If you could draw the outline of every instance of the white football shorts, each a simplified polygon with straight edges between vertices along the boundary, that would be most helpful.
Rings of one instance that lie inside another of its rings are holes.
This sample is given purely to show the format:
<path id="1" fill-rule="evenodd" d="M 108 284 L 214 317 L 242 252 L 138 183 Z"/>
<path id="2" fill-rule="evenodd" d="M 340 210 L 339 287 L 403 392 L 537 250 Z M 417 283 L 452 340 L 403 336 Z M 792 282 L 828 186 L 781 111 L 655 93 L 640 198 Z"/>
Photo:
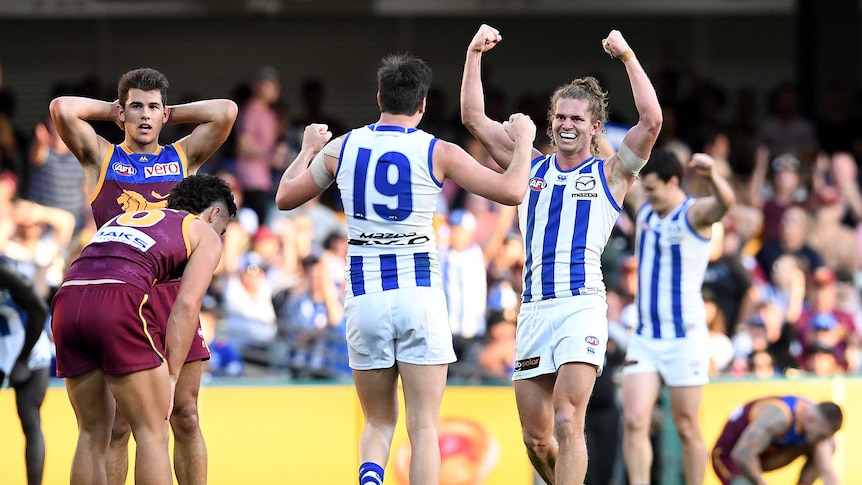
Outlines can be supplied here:
<path id="1" fill-rule="evenodd" d="M 642 373 L 658 373 L 667 386 L 674 387 L 701 386 L 709 382 L 709 365 L 711 348 L 708 330 L 705 327 L 687 331 L 685 337 L 670 339 L 656 339 L 648 338 L 632 333 L 629 338 L 626 356 L 626 364 L 623 369 L 623 375 Z"/>
<path id="2" fill-rule="evenodd" d="M 580 362 L 595 365 L 600 376 L 604 365 L 608 337 L 607 304 L 603 294 L 591 294 L 537 301 L 522 304 L 518 317 L 516 337 L 516 360 L 512 380 L 525 379 L 556 372 L 563 363 Z"/>
<path id="3" fill-rule="evenodd" d="M 428 287 L 408 287 L 366 294 L 347 298 L 345 305 L 347 339 L 349 350 L 349 366 L 358 370 L 382 369 L 392 367 L 396 361 L 420 365 L 448 364 L 456 361 L 445 296 L 443 289 Z"/>

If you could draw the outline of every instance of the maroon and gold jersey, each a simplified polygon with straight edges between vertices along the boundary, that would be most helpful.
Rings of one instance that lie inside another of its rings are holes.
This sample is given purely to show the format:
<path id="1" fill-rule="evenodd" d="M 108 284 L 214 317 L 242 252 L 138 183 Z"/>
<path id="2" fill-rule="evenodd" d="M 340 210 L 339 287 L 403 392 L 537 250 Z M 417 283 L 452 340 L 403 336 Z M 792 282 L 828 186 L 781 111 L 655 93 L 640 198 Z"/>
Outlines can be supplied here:
<path id="1" fill-rule="evenodd" d="M 96 225 L 100 227 L 114 217 L 122 213 L 166 208 L 168 195 L 173 187 L 187 176 L 188 161 L 185 152 L 178 143 L 160 147 L 156 154 L 134 153 L 124 144 L 116 145 L 106 155 L 102 163 L 101 172 L 97 186 L 90 198 L 91 207 Z"/>
<path id="2" fill-rule="evenodd" d="M 101 227 L 71 266 L 64 281 L 97 280 L 112 279 L 122 281 L 148 292 L 155 283 L 181 277 L 191 252 L 189 236 L 189 225 L 197 217 L 186 212 L 169 209 L 157 209 L 122 214 L 110 220 Z"/>

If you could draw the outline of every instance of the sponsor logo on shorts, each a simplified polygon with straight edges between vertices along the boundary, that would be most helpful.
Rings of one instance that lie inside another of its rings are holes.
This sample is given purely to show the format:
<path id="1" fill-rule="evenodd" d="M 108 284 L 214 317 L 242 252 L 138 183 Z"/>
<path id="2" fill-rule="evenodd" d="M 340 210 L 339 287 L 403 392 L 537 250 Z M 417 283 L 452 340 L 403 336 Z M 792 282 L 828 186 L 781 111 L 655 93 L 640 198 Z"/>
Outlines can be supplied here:
<path id="1" fill-rule="evenodd" d="M 133 176 L 136 174 L 136 170 L 134 166 L 129 165 L 119 162 L 115 162 L 111 167 L 114 172 L 120 175 L 127 176 Z"/>
<path id="2" fill-rule="evenodd" d="M 544 179 L 534 177 L 529 180 L 529 186 L 531 190 L 538 191 L 543 189 L 548 186 Z"/>
<path id="3" fill-rule="evenodd" d="M 538 367 L 540 362 L 540 357 L 535 357 L 515 361 L 514 371 L 520 371 L 534 369 Z"/>
<path id="4" fill-rule="evenodd" d="M 587 336 L 585 339 L 586 343 L 591 346 L 595 346 L 599 345 L 599 340 L 597 337 L 593 336 Z"/>

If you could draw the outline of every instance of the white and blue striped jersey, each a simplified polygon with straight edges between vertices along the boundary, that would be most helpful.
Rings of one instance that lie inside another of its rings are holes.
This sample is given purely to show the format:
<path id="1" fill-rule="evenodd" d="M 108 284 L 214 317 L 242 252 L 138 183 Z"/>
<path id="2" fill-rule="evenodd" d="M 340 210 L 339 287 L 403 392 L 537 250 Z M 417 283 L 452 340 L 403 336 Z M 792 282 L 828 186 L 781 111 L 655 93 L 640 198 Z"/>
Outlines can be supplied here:
<path id="1" fill-rule="evenodd" d="M 604 293 L 605 289 L 601 267 L 601 256 L 621 210 L 610 191 L 604 172 L 604 160 L 592 157 L 570 171 L 561 171 L 556 162 L 556 154 L 533 159 L 528 195 L 519 207 L 519 223 L 526 250 L 524 277 L 523 302 L 528 302 L 584 294 Z"/>
<path id="2" fill-rule="evenodd" d="M 638 312 L 637 334 L 654 339 L 671 339 L 684 337 L 687 331 L 706 327 L 706 318 L 702 290 L 703 279 L 708 264 L 710 239 L 702 237 L 690 224 L 686 215 L 695 198 L 687 197 L 685 201 L 663 218 L 653 211 L 650 203 L 645 204 L 637 215 L 637 228 L 636 255 L 638 262 L 638 287 L 636 301 Z"/>
<path id="3" fill-rule="evenodd" d="M 432 223 L 442 185 L 432 174 L 432 154 L 437 138 L 419 129 L 373 124 L 350 131 L 344 138 L 336 175 L 336 182 L 340 191 L 348 226 L 348 248 L 346 273 L 347 297 L 400 288 L 423 286 L 442 288 L 442 279 L 438 261 Z"/>

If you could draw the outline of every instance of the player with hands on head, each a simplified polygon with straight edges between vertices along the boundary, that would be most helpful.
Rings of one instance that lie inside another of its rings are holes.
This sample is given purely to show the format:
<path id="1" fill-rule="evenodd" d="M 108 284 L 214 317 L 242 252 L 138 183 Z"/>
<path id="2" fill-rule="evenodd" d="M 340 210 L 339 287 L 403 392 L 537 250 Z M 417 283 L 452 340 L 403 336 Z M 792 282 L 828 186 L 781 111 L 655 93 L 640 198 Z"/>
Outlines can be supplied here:
<path id="1" fill-rule="evenodd" d="M 600 261 L 602 253 L 621 210 L 624 197 L 648 158 L 662 125 L 661 107 L 646 73 L 621 33 L 614 29 L 601 43 L 603 50 L 623 63 L 629 78 L 639 119 L 625 136 L 618 152 L 606 160 L 597 158 L 604 123 L 607 118 L 607 95 L 594 77 L 579 78 L 557 89 L 550 98 L 548 134 L 555 153 L 544 155 L 536 149 L 531 149 L 530 191 L 519 208 L 519 222 L 526 252 L 523 294 L 517 329 L 517 358 L 513 380 L 524 442 L 535 470 L 549 484 L 582 484 L 588 466 L 584 429 L 586 407 L 598 373 L 602 371 L 607 342 L 607 305 Z M 461 117 L 464 124 L 502 168 L 509 166 L 515 146 L 502 125 L 485 114 L 481 69 L 482 56 L 503 40 L 498 29 L 482 24 L 468 46 L 461 89 Z"/>
<path id="2" fill-rule="evenodd" d="M 313 198 L 335 182 L 341 193 L 348 226 L 346 322 L 350 364 L 365 423 L 359 446 L 359 484 L 381 485 L 398 417 L 398 383 L 400 378 L 405 400 L 407 429 L 412 450 L 409 477 L 411 485 L 440 484 L 439 409 L 447 378 L 448 364 L 456 361 L 432 223 L 444 180 L 450 178 L 466 190 L 507 205 L 520 204 L 528 190 L 529 163 L 536 127 L 525 114 L 513 114 L 501 129 L 510 149 L 504 174 L 483 166 L 462 148 L 416 128 L 424 114 L 432 73 L 424 61 L 409 55 L 394 55 L 384 58 L 378 71 L 379 121 L 356 129 L 327 143 L 307 167 L 305 141 L 298 160 L 285 170 L 275 198 L 279 210 L 291 209 Z M 307 127 L 305 135 L 319 137 L 324 127 Z"/>
<path id="3" fill-rule="evenodd" d="M 84 168 L 95 223 L 98 228 L 121 212 L 166 208 L 168 194 L 175 185 L 198 170 L 219 148 L 230 133 L 237 115 L 236 103 L 227 99 L 209 99 L 171 106 L 167 105 L 168 80 L 162 73 L 149 67 L 127 71 L 118 82 L 118 99 L 111 102 L 82 97 L 62 96 L 51 101 L 50 111 L 60 136 Z M 207 452 L 199 422 L 197 403 L 202 372 L 202 362 L 211 356 L 199 329 L 189 350 L 187 361 L 177 383 L 177 394 L 171 422 L 175 440 L 174 453 L 175 472 L 180 485 L 206 484 Z M 117 407 L 108 460 L 108 484 L 115 485 L 125 484 L 128 467 L 129 424 Z M 154 320 L 164 328 L 180 286 L 179 280 L 162 283 L 152 290 L 148 304 L 155 313 Z M 89 120 L 105 120 L 114 122 L 124 130 L 124 142 L 115 146 L 98 135 L 90 124 Z M 190 134 L 171 144 L 160 146 L 159 137 L 163 128 L 170 123 L 196 125 Z"/>

